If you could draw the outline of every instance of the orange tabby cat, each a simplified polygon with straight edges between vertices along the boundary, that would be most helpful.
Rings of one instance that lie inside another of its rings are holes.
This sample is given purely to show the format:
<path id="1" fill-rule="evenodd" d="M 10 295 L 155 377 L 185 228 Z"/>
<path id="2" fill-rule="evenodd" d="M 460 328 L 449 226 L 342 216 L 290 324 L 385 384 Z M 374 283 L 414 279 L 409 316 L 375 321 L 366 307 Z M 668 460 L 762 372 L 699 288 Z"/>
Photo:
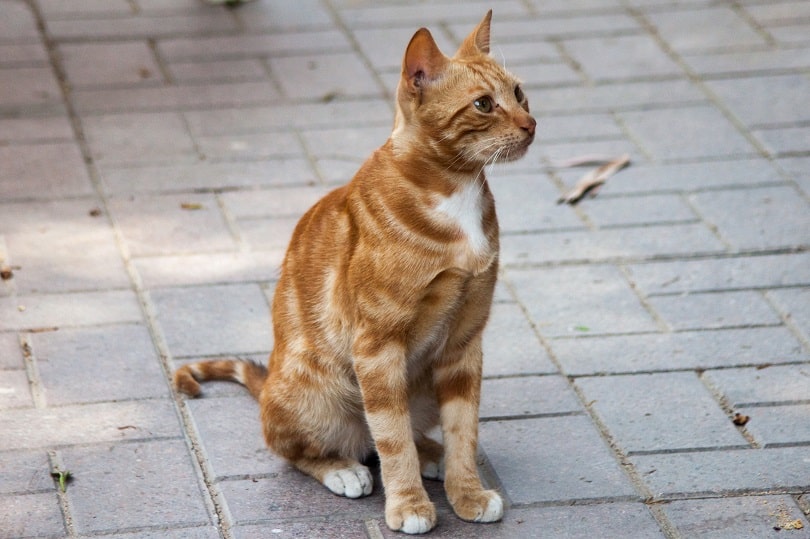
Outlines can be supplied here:
<path id="1" fill-rule="evenodd" d="M 491 10 L 451 58 L 442 55 L 427 28 L 418 30 L 406 48 L 397 95 L 397 111 L 392 137 L 366 161 L 350 183 L 329 193 L 305 214 L 295 229 L 278 281 L 272 310 L 275 344 L 267 368 L 243 361 L 211 361 L 182 366 L 175 374 L 175 385 L 186 394 L 199 395 L 199 380 L 224 379 L 243 383 L 259 401 L 265 440 L 271 449 L 339 495 L 355 498 L 372 493 L 372 476 L 361 461 L 376 449 L 386 496 L 385 519 L 390 529 L 421 534 L 436 526 L 436 513 L 419 477 L 443 478 L 448 499 L 458 516 L 466 521 L 489 522 L 501 519 L 504 505 L 498 493 L 483 489 L 476 467 L 479 403 L 482 372 L 481 335 L 489 315 L 498 266 L 499 237 L 494 202 L 484 174 L 484 165 L 521 158 L 534 138 L 535 125 L 519 83 L 489 56 Z M 444 447 L 425 435 L 440 423 Z"/>

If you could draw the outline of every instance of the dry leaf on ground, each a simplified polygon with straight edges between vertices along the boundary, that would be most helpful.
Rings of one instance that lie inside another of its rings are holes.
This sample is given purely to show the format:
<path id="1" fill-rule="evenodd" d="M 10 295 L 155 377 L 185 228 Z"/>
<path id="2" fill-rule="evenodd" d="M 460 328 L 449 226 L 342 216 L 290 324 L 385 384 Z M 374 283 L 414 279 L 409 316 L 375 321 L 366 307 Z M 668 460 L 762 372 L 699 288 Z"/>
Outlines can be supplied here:
<path id="1" fill-rule="evenodd" d="M 604 162 L 592 156 L 584 156 L 579 158 L 575 158 L 564 162 L 565 165 L 570 167 L 601 163 L 601 166 L 589 172 L 580 179 L 571 190 L 567 192 L 558 200 L 558 204 L 565 203 L 573 205 L 583 198 L 586 194 L 595 195 L 597 191 L 608 178 L 623 168 L 629 165 L 630 161 L 630 157 L 627 153 L 617 158 Z"/>

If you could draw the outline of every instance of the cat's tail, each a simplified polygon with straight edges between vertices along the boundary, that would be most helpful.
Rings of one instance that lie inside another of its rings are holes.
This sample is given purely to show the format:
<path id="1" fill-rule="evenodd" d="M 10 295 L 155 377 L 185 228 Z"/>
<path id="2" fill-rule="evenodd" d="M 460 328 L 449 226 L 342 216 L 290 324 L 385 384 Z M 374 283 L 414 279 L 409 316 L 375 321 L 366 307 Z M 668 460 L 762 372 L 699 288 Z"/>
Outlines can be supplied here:
<path id="1" fill-rule="evenodd" d="M 194 397 L 198 396 L 201 392 L 200 382 L 211 380 L 220 380 L 237 382 L 246 387 L 254 398 L 258 399 L 268 372 L 266 367 L 253 361 L 238 359 L 232 360 L 215 360 L 192 363 L 181 366 L 175 372 L 173 378 L 174 385 L 177 390 Z"/>

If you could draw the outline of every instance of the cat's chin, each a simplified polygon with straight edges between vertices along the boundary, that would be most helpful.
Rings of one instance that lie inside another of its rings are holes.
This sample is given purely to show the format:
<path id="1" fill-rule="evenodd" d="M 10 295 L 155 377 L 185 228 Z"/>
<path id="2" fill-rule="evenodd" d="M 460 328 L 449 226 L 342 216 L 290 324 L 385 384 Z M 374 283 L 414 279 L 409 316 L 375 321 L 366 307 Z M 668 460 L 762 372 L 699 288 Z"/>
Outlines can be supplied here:
<path id="1" fill-rule="evenodd" d="M 525 156 L 533 140 L 533 137 L 507 148 L 504 151 L 500 152 L 497 158 L 494 162 L 497 163 L 505 163 L 518 160 Z"/>

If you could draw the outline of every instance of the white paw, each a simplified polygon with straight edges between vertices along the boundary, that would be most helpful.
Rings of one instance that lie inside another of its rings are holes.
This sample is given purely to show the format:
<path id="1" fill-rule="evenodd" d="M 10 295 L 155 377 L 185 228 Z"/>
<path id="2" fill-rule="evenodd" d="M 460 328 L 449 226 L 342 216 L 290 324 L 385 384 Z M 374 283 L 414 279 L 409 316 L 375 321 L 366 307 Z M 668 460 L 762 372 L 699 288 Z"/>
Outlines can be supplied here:
<path id="1" fill-rule="evenodd" d="M 479 517 L 474 520 L 477 522 L 494 522 L 500 520 L 503 515 L 503 501 L 500 495 L 493 492 L 485 510 Z"/>
<path id="2" fill-rule="evenodd" d="M 428 532 L 433 526 L 429 519 L 425 517 L 417 515 L 411 515 L 406 517 L 399 531 L 408 534 L 422 534 Z"/>
<path id="3" fill-rule="evenodd" d="M 425 464 L 421 472 L 422 477 L 429 479 L 444 481 L 445 470 L 444 459 L 443 459 L 438 462 L 429 462 Z"/>
<path id="4" fill-rule="evenodd" d="M 323 483 L 329 490 L 338 495 L 344 496 L 348 498 L 357 498 L 371 494 L 373 487 L 373 479 L 369 469 L 365 466 L 358 464 L 350 468 L 330 471 L 324 477 Z"/>

